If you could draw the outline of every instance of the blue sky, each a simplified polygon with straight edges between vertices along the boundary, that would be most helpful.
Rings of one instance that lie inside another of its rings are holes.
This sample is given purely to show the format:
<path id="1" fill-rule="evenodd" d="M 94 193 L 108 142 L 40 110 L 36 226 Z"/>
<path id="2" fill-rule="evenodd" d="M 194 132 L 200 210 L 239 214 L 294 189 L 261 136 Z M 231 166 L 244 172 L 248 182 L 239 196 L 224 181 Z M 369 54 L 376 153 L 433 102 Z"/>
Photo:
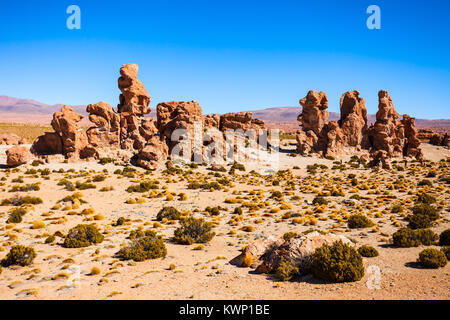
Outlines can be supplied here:
<path id="1" fill-rule="evenodd" d="M 377 90 L 384 89 L 389 91 L 399 114 L 408 113 L 419 118 L 450 118 L 450 1 L 442 0 L 416 1 L 343 0 L 317 1 L 292 0 L 254 1 L 189 0 L 155 1 L 72 0 L 10 1 L 2 0 L 0 6 L 0 94 L 32 99 L 51 104 L 61 103 L 74 105 L 94 103 L 103 100 L 116 107 L 120 91 L 117 87 L 120 66 L 125 63 L 138 63 L 140 68 L 139 77 L 152 97 L 151 108 L 163 101 L 182 100 L 197 100 L 206 113 L 221 113 L 281 106 L 299 106 L 298 101 L 311 89 L 327 92 L 329 99 L 329 111 L 339 112 L 339 97 L 346 91 L 359 89 L 370 114 L 377 112 Z M 81 9 L 81 30 L 69 30 L 66 26 L 66 7 L 76 3 Z M 381 9 L 381 30 L 370 30 L 366 27 L 367 7 L 376 3 Z"/>

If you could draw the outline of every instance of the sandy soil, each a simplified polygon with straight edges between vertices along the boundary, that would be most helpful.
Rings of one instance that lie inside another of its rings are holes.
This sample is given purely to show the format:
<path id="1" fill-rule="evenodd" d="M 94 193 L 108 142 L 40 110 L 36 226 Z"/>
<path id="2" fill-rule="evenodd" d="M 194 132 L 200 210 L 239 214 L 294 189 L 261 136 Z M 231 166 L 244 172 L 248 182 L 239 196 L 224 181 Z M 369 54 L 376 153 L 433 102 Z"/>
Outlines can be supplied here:
<path id="1" fill-rule="evenodd" d="M 416 185 L 431 169 L 448 176 L 450 169 L 429 163 L 430 168 L 410 163 L 407 171 L 381 171 L 375 174 L 369 169 L 334 170 L 332 160 L 289 156 L 290 147 L 288 143 L 281 148 L 279 169 L 291 169 L 296 186 L 290 191 L 283 180 L 278 187 L 267 182 L 265 178 L 247 175 L 254 165 L 248 164 L 246 172 L 237 171 L 236 176 L 229 176 L 235 185 L 227 190 L 192 190 L 187 188 L 188 183 L 181 175 L 167 176 L 159 170 L 145 175 L 145 179 L 156 179 L 171 192 L 188 194 L 187 201 L 148 198 L 149 191 L 143 194 L 126 192 L 126 188 L 142 180 L 138 173 L 133 179 L 112 174 L 118 167 L 112 164 L 102 165 L 93 162 L 67 163 L 55 163 L 34 167 L 29 164 L 19 168 L 19 172 L 0 170 L 0 200 L 18 195 L 32 195 L 43 199 L 43 204 L 36 205 L 18 224 L 7 224 L 9 206 L 0 206 L 0 259 L 6 256 L 12 244 L 20 244 L 35 247 L 37 256 L 32 265 L 24 267 L 15 266 L 4 268 L 0 276 L 0 299 L 450 299 L 450 265 L 437 269 L 422 269 L 415 262 L 422 248 L 394 248 L 390 243 L 393 233 L 408 223 L 403 216 L 389 212 L 392 204 L 402 202 L 406 208 L 412 206 L 413 195 L 422 188 Z M 361 281 L 341 284 L 326 283 L 307 274 L 292 282 L 280 282 L 272 275 L 254 273 L 253 269 L 233 266 L 228 262 L 240 253 L 241 248 L 255 240 L 268 235 L 282 236 L 285 232 L 294 231 L 299 234 L 311 228 L 345 235 L 355 241 L 357 247 L 363 244 L 373 245 L 381 254 L 376 258 L 363 258 L 367 273 Z M 326 197 L 331 201 L 314 225 L 296 224 L 292 218 L 282 219 L 287 211 L 305 214 L 314 207 L 309 203 L 319 191 L 336 184 L 332 177 L 345 179 L 351 173 L 356 174 L 360 184 L 368 184 L 368 190 L 359 187 L 358 194 L 370 200 L 361 201 L 363 210 L 377 225 L 376 229 L 347 229 L 346 223 L 328 217 L 333 210 L 355 213 L 360 209 L 342 202 L 351 195 L 352 185 L 342 183 L 346 196 Z M 153 228 L 157 213 L 164 206 L 173 206 L 216 223 L 214 230 L 217 235 L 201 250 L 194 250 L 195 245 L 188 246 L 174 243 L 170 240 L 178 224 L 163 223 L 161 227 Z M 44 169 L 86 171 L 84 176 L 72 177 L 71 181 L 83 181 L 107 169 L 106 180 L 94 183 L 96 188 L 81 191 L 87 203 L 72 211 L 80 213 L 82 209 L 91 208 L 105 217 L 96 221 L 92 215 L 71 214 L 60 209 L 51 209 L 59 200 L 74 193 L 56 183 L 69 174 L 52 172 L 47 180 L 39 175 L 25 174 L 26 169 Z M 129 243 L 128 234 L 139 226 L 156 231 L 164 237 L 168 253 L 165 258 L 139 262 L 121 261 L 114 256 L 122 245 Z M 261 190 L 272 208 L 279 205 L 269 198 L 273 189 L 285 192 L 286 201 L 293 208 L 272 213 L 265 207 L 253 213 L 244 208 L 244 220 L 234 227 L 228 223 L 234 209 L 241 204 L 224 203 L 227 197 L 240 197 L 246 201 L 255 201 L 250 190 Z M 65 233 L 77 224 L 96 222 L 106 239 L 100 244 L 78 249 L 62 248 L 63 238 L 57 237 L 53 244 L 44 244 L 46 237 L 58 231 Z M 426 178 L 433 181 L 433 187 L 423 189 L 438 199 L 442 217 L 431 230 L 439 233 L 450 227 L 448 208 L 449 186 L 435 178 Z M 436 162 L 450 156 L 450 150 L 429 145 L 422 145 L 426 158 Z M 40 191 L 20 192 L 9 192 L 15 178 L 23 177 L 24 182 L 19 185 L 41 182 Z M 380 270 L 380 289 L 370 289 L 366 283 L 376 275 L 369 266 L 376 266 L 375 270 Z M 387 188 L 401 175 L 406 176 L 405 192 Z M 311 178 L 306 167 L 314 163 L 323 164 L 328 167 Z M 191 178 L 211 180 L 205 167 L 192 170 Z M 219 206 L 229 209 L 221 211 L 219 216 L 209 217 L 204 210 L 207 206 Z M 147 202 L 139 204 L 126 204 L 127 199 L 144 197 Z M 35 220 L 45 221 L 45 228 L 31 229 Z M 128 222 L 121 226 L 111 226 L 120 217 L 128 218 Z M 251 225 L 256 229 L 251 232 L 239 231 L 243 225 Z M 93 266 L 100 268 L 100 275 L 89 275 Z M 114 186 L 114 191 L 100 192 L 101 187 Z M 0 151 L 0 165 L 5 163 L 3 146 Z M 385 197 L 387 192 L 394 198 Z M 349 156 L 342 159 L 345 164 Z M 136 169 L 143 175 L 144 170 Z M 301 198 L 293 200 L 294 195 Z"/>

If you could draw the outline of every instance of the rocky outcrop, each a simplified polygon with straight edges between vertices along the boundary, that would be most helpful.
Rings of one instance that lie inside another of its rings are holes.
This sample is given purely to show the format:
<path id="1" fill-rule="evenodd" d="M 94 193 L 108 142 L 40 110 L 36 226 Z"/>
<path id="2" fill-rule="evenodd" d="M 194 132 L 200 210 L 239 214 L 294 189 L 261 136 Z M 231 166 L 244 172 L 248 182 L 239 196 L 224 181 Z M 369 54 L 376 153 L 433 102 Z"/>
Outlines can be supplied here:
<path id="1" fill-rule="evenodd" d="M 0 145 L 15 145 L 26 144 L 26 139 L 22 138 L 19 136 L 15 134 L 11 133 L 2 133 L 4 134 L 0 134 Z"/>
<path id="2" fill-rule="evenodd" d="M 419 147 L 421 142 L 418 138 L 418 131 L 415 127 L 415 118 L 412 118 L 408 115 L 404 115 L 402 120 L 398 120 L 399 116 L 395 109 L 391 98 L 387 91 L 382 90 L 378 93 L 379 101 L 379 109 L 376 115 L 376 121 L 368 130 L 368 134 L 370 143 L 371 165 L 375 165 L 381 163 L 384 168 L 389 168 L 389 158 L 407 156 L 414 157 L 417 159 L 423 159 L 423 154 Z"/>
<path id="3" fill-rule="evenodd" d="M 5 151 L 7 152 L 6 153 L 7 159 L 7 166 L 11 167 L 15 167 L 20 165 L 25 164 L 30 160 L 32 156 L 28 149 L 24 146 L 15 146 Z"/>
<path id="4" fill-rule="evenodd" d="M 61 154 L 71 160 L 111 157 L 117 159 L 121 163 L 126 163 L 133 159 L 139 165 L 148 169 L 155 169 L 160 161 L 167 159 L 170 153 L 179 140 L 172 141 L 172 135 L 178 129 L 185 129 L 194 143 L 194 136 L 203 139 L 202 126 L 220 128 L 224 122 L 224 127 L 249 129 L 250 128 L 264 128 L 264 122 L 257 119 L 252 119 L 251 113 L 228 114 L 224 116 L 212 115 L 204 117 L 200 105 L 194 101 L 180 101 L 164 102 L 157 105 L 157 120 L 144 116 L 149 113 L 150 96 L 144 86 L 138 79 L 138 66 L 134 64 L 125 64 L 120 70 L 120 76 L 118 80 L 118 86 L 121 91 L 116 112 L 106 101 L 88 105 L 86 110 L 89 114 L 89 120 L 95 125 L 86 131 L 78 125 L 83 117 L 68 106 L 64 106 L 61 111 L 55 113 L 52 122 L 52 126 L 55 132 L 45 134 L 37 138 L 31 149 L 32 152 L 47 161 L 50 155 Z M 200 132 L 194 135 L 197 122 Z"/>
<path id="5" fill-rule="evenodd" d="M 448 133 L 437 133 L 435 132 L 431 129 L 419 129 L 418 132 L 417 137 L 420 141 L 429 143 L 433 145 L 440 146 L 450 146 L 450 139 Z"/>
<path id="6" fill-rule="evenodd" d="M 61 137 L 62 145 L 62 151 L 68 158 L 76 160 L 89 157 L 85 150 L 88 145 L 88 141 L 86 133 L 78 124 L 83 118 L 83 116 L 74 111 L 70 106 L 64 105 L 60 112 L 54 113 L 51 124 L 56 133 Z"/>
<path id="7" fill-rule="evenodd" d="M 239 112 L 237 113 L 227 113 L 220 116 L 220 123 L 219 127 L 220 131 L 225 131 L 230 129 L 233 130 L 241 130 L 246 131 L 250 129 L 257 130 L 266 128 L 264 121 L 257 119 L 252 119 L 252 112 Z"/>
<path id="8" fill-rule="evenodd" d="M 313 151 L 325 156 L 335 157 L 347 153 L 353 153 L 368 150 L 372 155 L 372 164 L 380 163 L 385 167 L 389 167 L 388 158 L 406 156 L 421 159 L 423 155 L 419 147 L 420 143 L 418 132 L 415 126 L 415 119 L 405 115 L 399 120 L 399 116 L 394 107 L 392 100 L 387 91 L 381 90 L 379 94 L 379 109 L 376 115 L 376 122 L 368 128 L 367 123 L 367 112 L 364 99 L 360 97 L 359 91 L 350 91 L 343 94 L 340 100 L 340 107 L 341 115 L 339 121 L 328 121 L 328 100 L 326 94 L 322 92 L 309 91 L 306 97 L 300 100 L 303 110 L 298 119 L 301 124 L 301 129 L 297 133 L 297 151 L 305 155 Z"/>
<path id="9" fill-rule="evenodd" d="M 313 232 L 306 235 L 290 239 L 286 241 L 272 237 L 258 240 L 245 248 L 240 255 L 231 260 L 230 263 L 235 265 L 242 266 L 245 257 L 250 256 L 255 263 L 258 264 L 255 271 L 261 273 L 273 273 L 283 261 L 290 261 L 298 267 L 303 274 L 309 270 L 311 262 L 311 257 L 315 250 L 325 244 L 331 244 L 338 241 L 351 245 L 351 241 L 347 238 L 343 236 L 331 234 L 323 235 L 317 232 Z"/>
<path id="10" fill-rule="evenodd" d="M 365 104 L 365 100 L 359 96 L 360 92 L 358 91 L 351 91 L 343 94 L 340 101 L 340 108 L 341 116 L 339 122 L 339 126 L 342 130 L 342 133 L 344 137 L 344 145 L 352 147 L 368 147 L 367 130 L 367 110 Z"/>

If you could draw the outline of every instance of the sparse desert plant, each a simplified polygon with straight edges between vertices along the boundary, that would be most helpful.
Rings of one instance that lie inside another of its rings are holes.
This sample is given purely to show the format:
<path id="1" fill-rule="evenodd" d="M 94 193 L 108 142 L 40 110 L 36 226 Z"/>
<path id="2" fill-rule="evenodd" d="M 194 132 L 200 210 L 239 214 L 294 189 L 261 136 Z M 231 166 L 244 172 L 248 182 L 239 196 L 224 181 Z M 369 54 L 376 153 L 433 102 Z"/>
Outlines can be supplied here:
<path id="1" fill-rule="evenodd" d="M 276 269 L 275 273 L 278 279 L 282 281 L 289 281 L 296 276 L 299 272 L 299 268 L 291 261 L 284 261 L 280 263 L 280 264 Z"/>
<path id="2" fill-rule="evenodd" d="M 212 232 L 212 223 L 208 222 L 201 218 L 198 219 L 193 217 L 189 217 L 188 219 L 181 221 L 181 227 L 175 230 L 174 234 L 174 238 L 175 242 L 182 244 L 205 243 L 209 242 L 214 236 L 216 232 Z"/>
<path id="3" fill-rule="evenodd" d="M 253 263 L 253 258 L 251 254 L 247 253 L 246 253 L 243 258 L 241 266 L 244 267 L 250 267 Z"/>
<path id="4" fill-rule="evenodd" d="M 358 247 L 358 252 L 361 256 L 366 257 L 375 257 L 379 255 L 378 251 L 373 247 L 372 246 L 364 245 L 359 248 Z"/>
<path id="5" fill-rule="evenodd" d="M 138 262 L 150 259 L 155 259 L 167 256 L 167 250 L 164 241 L 161 236 L 150 235 L 139 238 L 133 241 L 130 245 L 119 250 L 117 256 L 124 260 L 132 260 Z"/>
<path id="6" fill-rule="evenodd" d="M 104 240 L 104 236 L 98 231 L 97 227 L 93 225 L 80 224 L 70 230 L 64 240 L 63 246 L 67 248 L 78 248 L 90 246 L 91 244 L 95 244 L 100 243 Z"/>
<path id="7" fill-rule="evenodd" d="M 298 236 L 298 234 L 297 233 L 293 231 L 290 231 L 283 234 L 282 239 L 285 241 L 287 241 Z"/>
<path id="8" fill-rule="evenodd" d="M 316 196 L 313 200 L 312 202 L 313 204 L 322 205 L 327 205 L 328 203 L 328 202 L 324 197 L 320 196 Z"/>
<path id="9" fill-rule="evenodd" d="M 450 246 L 450 229 L 446 229 L 440 234 L 439 241 L 439 245 L 442 246 Z"/>
<path id="10" fill-rule="evenodd" d="M 96 266 L 92 267 L 92 268 L 90 272 L 90 275 L 97 275 L 101 273 L 101 271 L 99 267 Z"/>
<path id="11" fill-rule="evenodd" d="M 331 245 L 325 244 L 321 247 L 316 249 L 312 256 L 311 265 L 311 271 L 315 277 L 326 281 L 335 282 L 351 282 L 360 280 L 364 275 L 364 267 L 361 255 L 353 248 L 347 244 L 345 244 L 341 241 L 337 241 Z"/>
<path id="12" fill-rule="evenodd" d="M 172 206 L 168 207 L 163 207 L 158 213 L 156 218 L 158 221 L 162 221 L 165 217 L 168 220 L 179 220 L 182 216 L 181 212 Z"/>
<path id="13" fill-rule="evenodd" d="M 418 229 L 414 230 L 409 228 L 404 228 L 399 230 L 393 234 L 393 244 L 397 247 L 416 247 L 420 245 L 431 245 L 437 240 L 438 236 L 432 230 L 426 229 Z"/>
<path id="14" fill-rule="evenodd" d="M 5 267 L 12 266 L 10 265 L 15 265 L 26 266 L 31 264 L 36 256 L 36 254 L 34 248 L 21 245 L 17 245 L 12 247 L 6 257 L 2 261 L 2 265 Z"/>
<path id="15" fill-rule="evenodd" d="M 417 201 L 418 203 L 431 204 L 436 203 L 436 198 L 432 196 L 425 193 L 421 193 L 417 195 Z"/>
<path id="16" fill-rule="evenodd" d="M 447 263 L 447 258 L 445 254 L 441 251 L 437 249 L 425 249 L 419 253 L 419 257 L 417 261 L 422 266 L 426 268 L 431 268 L 436 269 L 440 267 L 444 267 Z"/>
<path id="17" fill-rule="evenodd" d="M 51 235 L 47 237 L 45 241 L 46 245 L 47 244 L 53 243 L 56 239 L 57 238 L 53 235 Z"/>
<path id="18" fill-rule="evenodd" d="M 361 214 L 355 214 L 351 216 L 350 216 L 348 220 L 348 227 L 352 229 L 359 228 L 365 228 L 373 226 L 374 224 L 372 221 L 365 216 Z"/>

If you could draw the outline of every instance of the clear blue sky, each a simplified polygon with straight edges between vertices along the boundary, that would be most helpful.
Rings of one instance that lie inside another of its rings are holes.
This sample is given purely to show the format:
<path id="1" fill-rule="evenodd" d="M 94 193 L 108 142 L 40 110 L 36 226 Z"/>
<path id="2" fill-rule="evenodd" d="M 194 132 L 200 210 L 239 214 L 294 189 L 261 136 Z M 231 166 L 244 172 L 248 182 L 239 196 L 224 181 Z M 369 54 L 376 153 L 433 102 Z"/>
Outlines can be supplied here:
<path id="1" fill-rule="evenodd" d="M 390 92 L 398 112 L 422 118 L 450 118 L 450 0 L 413 1 L 399 0 L 384 1 L 376 0 L 278 0 L 268 1 L 201 0 L 141 1 L 71 0 L 11 1 L 1 0 L 0 5 L 0 94 L 33 99 L 50 104 L 63 103 L 73 105 L 95 103 L 102 100 L 116 106 L 118 102 L 117 80 L 120 66 L 126 63 L 138 63 L 140 68 L 139 77 L 152 97 L 151 108 L 161 101 L 182 100 L 198 100 L 205 113 L 220 113 L 280 106 L 299 106 L 298 101 L 311 89 L 327 92 L 329 98 L 329 111 L 339 111 L 339 98 L 345 91 L 358 89 L 365 99 L 369 114 L 377 111 L 377 91 L 384 88 Z M 76 3 L 81 9 L 81 30 L 68 30 L 66 26 L 66 7 Z M 366 7 L 376 3 L 381 9 L 381 30 L 369 30 L 366 26 Z"/>

